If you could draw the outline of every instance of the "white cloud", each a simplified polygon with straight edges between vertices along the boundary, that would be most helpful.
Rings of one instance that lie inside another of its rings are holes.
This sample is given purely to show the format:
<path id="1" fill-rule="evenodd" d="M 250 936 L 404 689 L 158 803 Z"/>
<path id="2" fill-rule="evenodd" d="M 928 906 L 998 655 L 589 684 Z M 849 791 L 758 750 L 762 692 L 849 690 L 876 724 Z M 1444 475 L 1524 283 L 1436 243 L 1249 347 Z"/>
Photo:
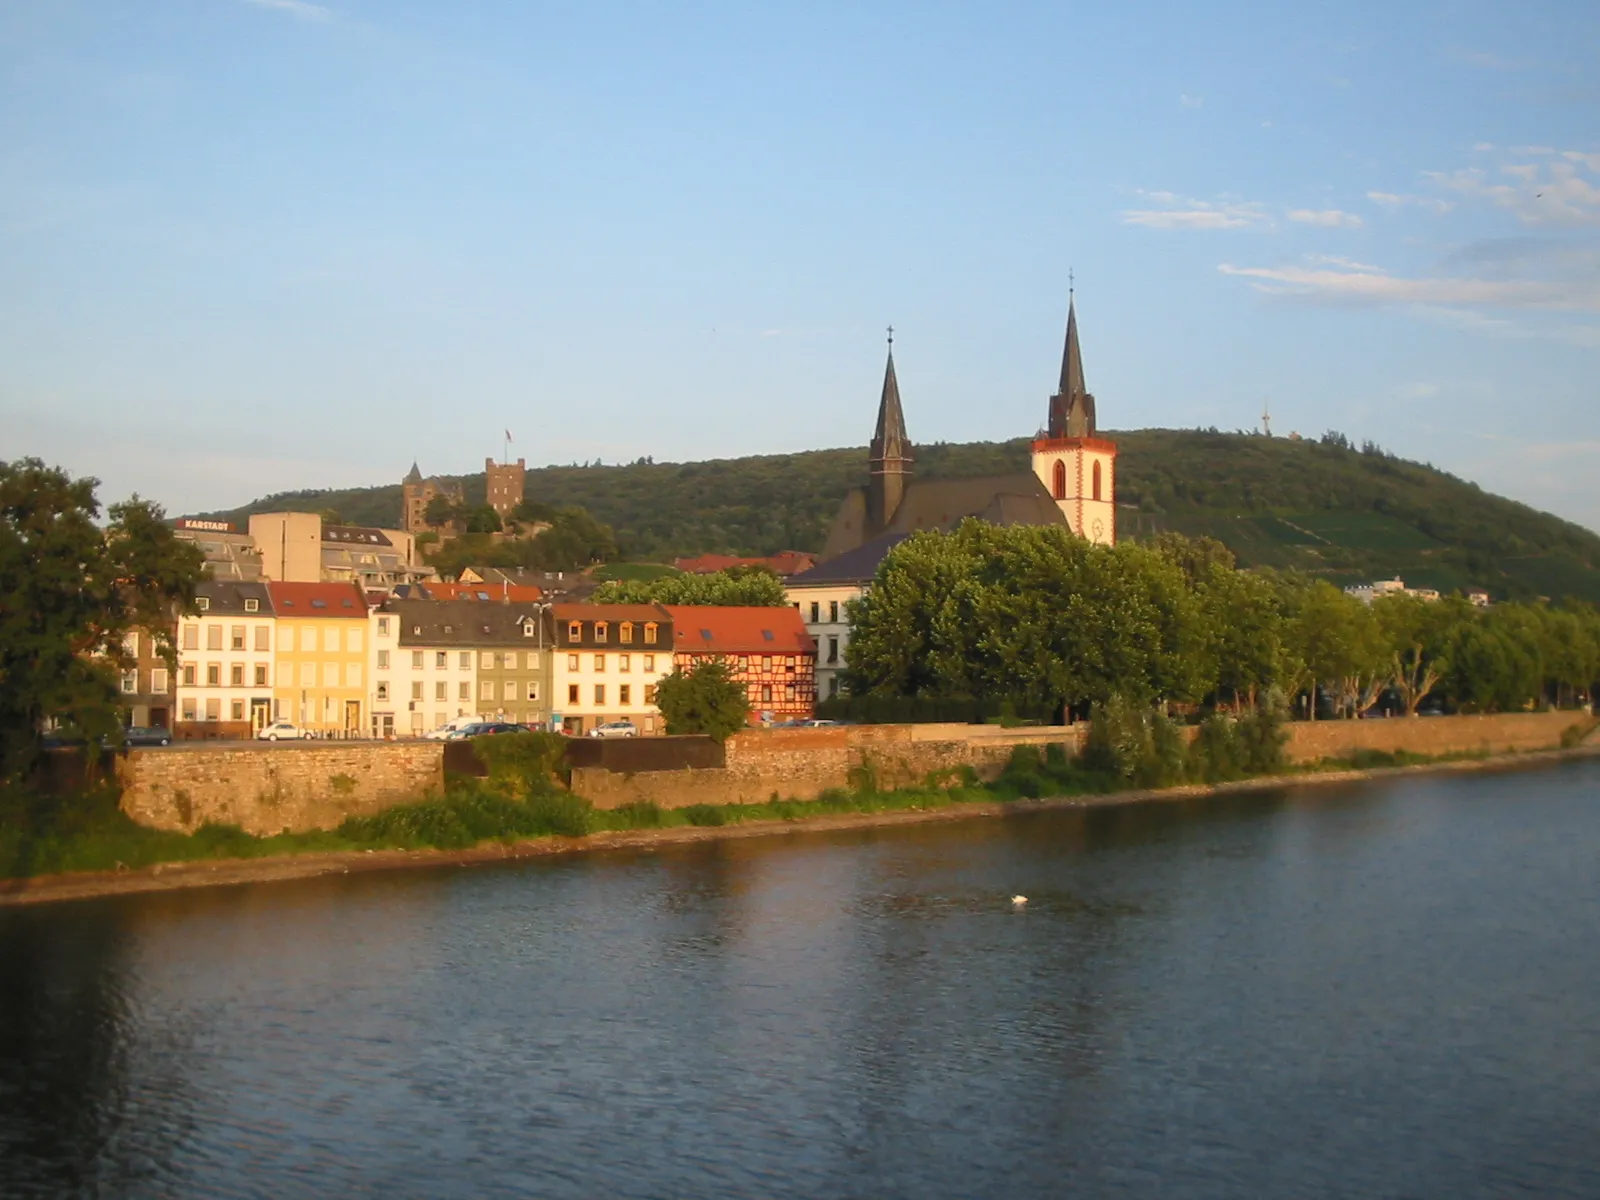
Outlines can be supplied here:
<path id="1" fill-rule="evenodd" d="M 1204 98 L 1200 96 L 1192 96 L 1188 94 L 1180 94 L 1178 99 L 1181 107 L 1197 109 L 1203 106 L 1204 102 Z"/>
<path id="2" fill-rule="evenodd" d="M 1249 279 L 1257 289 L 1269 293 L 1373 305 L 1391 304 L 1589 311 L 1600 311 L 1600 284 L 1592 280 L 1491 280 L 1455 277 L 1405 278 L 1360 263 L 1348 266 L 1320 263 L 1312 266 L 1242 267 L 1224 263 L 1217 268 L 1222 274 Z"/>
<path id="3" fill-rule="evenodd" d="M 1323 210 L 1295 209 L 1288 212 L 1288 219 L 1294 222 L 1329 228 L 1360 228 L 1363 224 L 1362 219 L 1357 215 L 1339 210 Z"/>
<path id="4" fill-rule="evenodd" d="M 1180 196 L 1167 191 L 1141 192 L 1140 196 L 1163 207 L 1127 210 L 1121 213 L 1121 219 L 1126 224 L 1165 230 L 1221 230 L 1246 228 L 1270 224 L 1271 219 L 1261 205 L 1252 202 L 1232 201 L 1209 202 Z"/>
<path id="5" fill-rule="evenodd" d="M 1522 223 L 1532 226 L 1572 226 L 1600 225 L 1600 154 L 1535 146 L 1514 148 L 1511 153 L 1534 161 L 1505 161 L 1492 171 L 1479 166 L 1448 172 L 1427 172 L 1424 176 L 1439 186 L 1467 197 L 1482 199 L 1513 213 Z"/>
<path id="6" fill-rule="evenodd" d="M 1432 382 L 1418 381 L 1398 387 L 1395 391 L 1396 396 L 1402 399 L 1427 399 L 1438 395 L 1441 389 L 1438 384 Z"/>
<path id="7" fill-rule="evenodd" d="M 243 0 L 244 3 L 283 12 L 303 20 L 324 22 L 332 19 L 332 11 L 325 7 L 302 0 Z"/>
<path id="8" fill-rule="evenodd" d="M 1449 212 L 1454 206 L 1453 202 L 1436 198 L 1421 197 L 1413 195 L 1379 191 L 1368 191 L 1365 198 L 1382 207 L 1394 210 L 1407 206 L 1416 206 L 1438 213 Z"/>

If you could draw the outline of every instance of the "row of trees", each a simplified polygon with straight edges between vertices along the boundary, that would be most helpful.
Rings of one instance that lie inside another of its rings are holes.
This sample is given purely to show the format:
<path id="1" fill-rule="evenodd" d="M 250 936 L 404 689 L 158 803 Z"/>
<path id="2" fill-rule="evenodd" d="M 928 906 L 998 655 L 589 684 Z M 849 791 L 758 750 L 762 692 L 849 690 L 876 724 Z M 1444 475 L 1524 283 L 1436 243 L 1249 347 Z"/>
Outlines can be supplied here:
<path id="1" fill-rule="evenodd" d="M 1165 535 L 1150 543 L 1097 548 L 1059 528 L 999 527 L 968 520 L 952 533 L 919 532 L 886 557 L 868 594 L 853 606 L 848 690 L 853 696 L 1008 697 L 1020 707 L 1081 709 L 1120 694 L 1141 702 L 1254 709 L 1270 690 L 1294 698 L 1300 715 L 1357 715 L 1377 707 L 1414 714 L 1426 698 L 1462 711 L 1500 711 L 1585 700 L 1600 674 L 1600 613 L 1591 605 L 1504 604 L 1481 610 L 1456 597 L 1432 602 L 1402 594 L 1365 605 L 1329 583 L 1290 573 L 1239 570 L 1220 543 Z"/>
<path id="2" fill-rule="evenodd" d="M 593 598 L 597 603 L 650 603 L 684 605 L 787 607 L 789 603 L 782 580 L 769 568 L 762 566 L 741 566 L 707 574 L 676 573 L 645 580 L 611 580 L 601 584 Z"/>
<path id="3" fill-rule="evenodd" d="M 614 532 L 582 508 L 536 506 L 540 516 L 519 516 L 525 510 L 521 507 L 513 512 L 513 521 L 538 522 L 547 526 L 531 536 L 512 539 L 498 539 L 492 536 L 500 531 L 500 521 L 492 508 L 481 509 L 494 521 L 471 519 L 462 535 L 424 549 L 430 564 L 447 577 L 456 577 L 466 565 L 542 571 L 571 571 L 614 560 L 619 555 Z"/>

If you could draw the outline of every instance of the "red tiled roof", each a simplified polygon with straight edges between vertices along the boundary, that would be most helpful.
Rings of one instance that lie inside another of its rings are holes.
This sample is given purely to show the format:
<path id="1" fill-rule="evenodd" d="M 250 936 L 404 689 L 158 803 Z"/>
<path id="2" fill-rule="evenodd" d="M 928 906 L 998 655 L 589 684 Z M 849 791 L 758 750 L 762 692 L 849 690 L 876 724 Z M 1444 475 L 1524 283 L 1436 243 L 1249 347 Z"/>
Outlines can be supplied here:
<path id="1" fill-rule="evenodd" d="M 309 583 L 268 581 L 266 584 L 277 616 L 354 618 L 365 620 L 369 613 L 364 592 L 355 583 Z"/>
<path id="2" fill-rule="evenodd" d="M 799 611 L 792 607 L 722 606 L 665 606 L 673 621 L 676 651 L 687 653 L 748 654 L 794 653 L 815 654 L 816 641 L 806 630 Z"/>
<path id="3" fill-rule="evenodd" d="M 815 566 L 815 555 L 790 550 L 768 557 L 741 557 L 713 554 L 706 554 L 691 558 L 682 558 L 675 560 L 674 565 L 680 571 L 697 574 L 709 574 L 741 566 L 765 566 L 780 575 L 788 575 Z"/>

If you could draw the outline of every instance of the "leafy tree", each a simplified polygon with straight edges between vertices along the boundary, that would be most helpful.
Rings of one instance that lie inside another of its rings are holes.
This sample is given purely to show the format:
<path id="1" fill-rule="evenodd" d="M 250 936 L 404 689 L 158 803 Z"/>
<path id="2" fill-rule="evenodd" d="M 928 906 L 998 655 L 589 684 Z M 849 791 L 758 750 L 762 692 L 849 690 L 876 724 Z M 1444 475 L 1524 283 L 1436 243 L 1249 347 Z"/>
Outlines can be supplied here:
<path id="1" fill-rule="evenodd" d="M 708 659 L 687 671 L 680 667 L 660 681 L 656 694 L 656 702 L 665 719 L 668 734 L 704 734 L 720 742 L 747 725 L 750 712 L 745 687 L 735 680 L 733 671 L 728 664 L 719 659 Z"/>
<path id="2" fill-rule="evenodd" d="M 450 494 L 438 493 L 430 498 L 424 510 L 424 518 L 429 525 L 440 526 L 449 524 L 462 518 L 464 514 L 461 507 Z"/>
<path id="3" fill-rule="evenodd" d="M 466 532 L 475 534 L 498 533 L 502 531 L 502 524 L 499 515 L 493 507 L 486 504 L 471 508 L 465 515 L 465 524 Z"/>
<path id="4" fill-rule="evenodd" d="M 65 472 L 30 458 L 0 464 L 0 782 L 24 778 L 39 753 L 42 724 L 54 718 L 95 741 L 119 728 L 117 674 L 133 665 L 123 646 L 127 634 L 135 629 L 152 638 L 158 653 L 175 670 L 175 614 L 190 610 L 204 560 L 198 548 L 175 538 L 160 508 L 136 497 L 110 508 L 104 530 L 94 523 L 100 512 L 94 478 L 71 479 Z"/>
<path id="5" fill-rule="evenodd" d="M 496 541 L 485 532 L 470 532 L 425 552 L 429 563 L 446 577 L 457 577 L 466 566 L 484 566 L 541 571 L 567 571 L 580 570 L 616 557 L 617 547 L 613 532 L 580 508 L 565 508 L 558 511 L 552 525 L 531 538 Z"/>
<path id="6" fill-rule="evenodd" d="M 760 566 L 739 567 L 704 575 L 680 573 L 649 580 L 610 580 L 600 585 L 593 598 L 599 603 L 655 603 L 675 605 L 709 605 L 787 607 L 789 603 L 782 580 L 768 568 Z"/>

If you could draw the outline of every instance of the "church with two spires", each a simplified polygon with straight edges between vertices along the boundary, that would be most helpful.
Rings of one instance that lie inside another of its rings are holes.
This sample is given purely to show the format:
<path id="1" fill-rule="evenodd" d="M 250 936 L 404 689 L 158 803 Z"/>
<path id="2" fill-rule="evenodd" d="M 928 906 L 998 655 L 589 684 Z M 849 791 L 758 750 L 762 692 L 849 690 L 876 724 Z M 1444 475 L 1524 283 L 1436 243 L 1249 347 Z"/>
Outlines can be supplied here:
<path id="1" fill-rule="evenodd" d="M 924 529 L 948 530 L 969 516 L 1002 525 L 1059 525 L 1094 543 L 1113 545 L 1116 539 L 1115 504 L 1116 444 L 1097 435 L 1095 401 L 1085 386 L 1074 303 L 1070 298 L 1066 337 L 1058 390 L 1049 400 L 1047 425 L 1030 446 L 1030 472 L 959 479 L 914 479 L 914 451 L 907 432 L 893 359 L 892 335 L 874 437 L 871 442 L 869 483 L 848 493 L 833 522 L 818 571 L 825 571 L 827 561 L 880 545 L 884 553 L 903 537 Z"/>

